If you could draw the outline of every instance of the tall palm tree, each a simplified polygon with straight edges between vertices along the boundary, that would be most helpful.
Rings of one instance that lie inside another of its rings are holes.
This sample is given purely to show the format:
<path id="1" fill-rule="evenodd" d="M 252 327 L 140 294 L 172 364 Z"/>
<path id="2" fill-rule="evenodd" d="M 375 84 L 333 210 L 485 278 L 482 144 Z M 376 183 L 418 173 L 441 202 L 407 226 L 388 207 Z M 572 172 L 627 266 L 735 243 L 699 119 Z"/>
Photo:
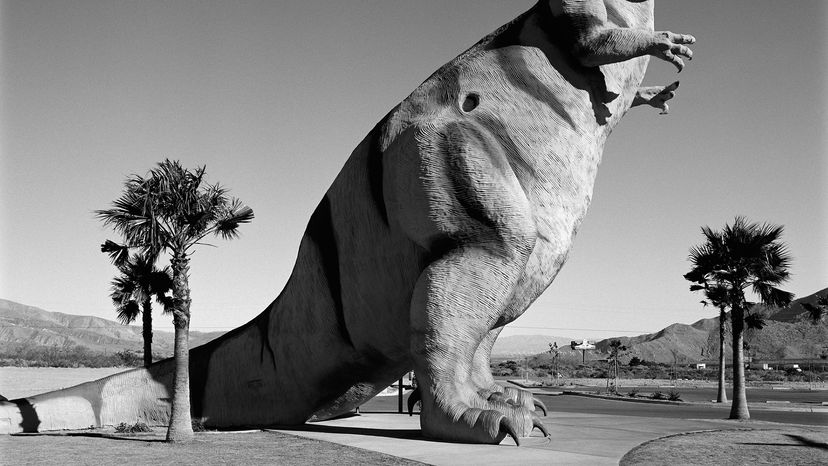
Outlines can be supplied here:
<path id="1" fill-rule="evenodd" d="M 167 442 L 185 442 L 193 439 L 189 392 L 189 350 L 188 341 L 191 299 L 188 279 L 192 249 L 210 235 L 230 240 L 237 237 L 240 224 L 251 222 L 254 216 L 252 209 L 227 194 L 227 190 L 218 184 L 210 184 L 205 181 L 205 167 L 198 167 L 193 171 L 183 168 L 179 161 L 162 161 L 144 177 L 133 174 L 126 182 L 121 196 L 114 201 L 111 209 L 96 211 L 98 218 L 121 234 L 129 247 L 134 247 L 153 257 L 168 252 L 172 271 L 173 295 L 171 306 L 175 331 L 174 353 L 175 369 L 170 423 L 167 434 Z"/>
<path id="2" fill-rule="evenodd" d="M 686 279 L 696 284 L 690 286 L 691 291 L 704 291 L 706 299 L 701 301 L 704 306 L 713 305 L 719 310 L 719 323 L 718 327 L 719 339 L 719 349 L 718 384 L 717 403 L 727 403 L 726 384 L 725 345 L 727 330 L 727 289 L 725 284 L 708 272 L 715 269 L 721 247 L 721 237 L 706 226 L 701 229 L 707 240 L 705 244 L 692 248 L 689 259 L 693 265 L 692 271 L 684 275 Z"/>
<path id="3" fill-rule="evenodd" d="M 707 242 L 691 250 L 691 258 L 698 256 L 705 259 L 694 266 L 687 278 L 697 284 L 691 290 L 704 289 L 705 284 L 714 283 L 721 289 L 716 296 L 730 309 L 732 337 L 733 365 L 733 397 L 730 419 L 749 419 L 745 389 L 744 366 L 744 332 L 746 325 L 755 328 L 761 328 L 764 324 L 761 315 L 752 312 L 753 303 L 747 301 L 745 292 L 750 289 L 764 305 L 782 307 L 787 306 L 793 298 L 792 294 L 776 287 L 790 278 L 788 270 L 791 260 L 787 247 L 780 240 L 784 227 L 765 224 L 750 223 L 743 217 L 736 217 L 732 225 L 727 225 L 719 232 L 706 227 L 702 229 Z"/>
<path id="4" fill-rule="evenodd" d="M 144 351 L 143 359 L 145 368 L 152 363 L 152 301 L 153 295 L 159 303 L 165 306 L 164 313 L 168 312 L 172 300 L 165 294 L 172 289 L 172 280 L 169 267 L 158 270 L 154 265 L 152 260 L 143 254 L 135 254 L 130 258 L 127 247 L 108 240 L 101 247 L 101 251 L 108 254 L 121 273 L 111 283 L 111 297 L 117 311 L 117 318 L 124 325 L 134 322 L 140 313 L 142 317 L 142 331 Z"/>

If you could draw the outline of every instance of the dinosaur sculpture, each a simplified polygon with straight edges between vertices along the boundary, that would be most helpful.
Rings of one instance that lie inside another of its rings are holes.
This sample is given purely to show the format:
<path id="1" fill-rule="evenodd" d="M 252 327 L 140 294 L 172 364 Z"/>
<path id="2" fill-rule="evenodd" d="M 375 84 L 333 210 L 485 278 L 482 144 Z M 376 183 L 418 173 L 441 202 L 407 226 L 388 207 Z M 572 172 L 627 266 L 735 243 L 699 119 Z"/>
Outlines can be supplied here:
<path id="1" fill-rule="evenodd" d="M 352 410 L 413 368 L 420 383 L 422 433 L 435 439 L 498 444 L 507 434 L 518 440 L 540 425 L 530 393 L 497 386 L 489 370 L 490 349 L 502 328 L 519 316 L 549 286 L 564 262 L 590 200 L 605 140 L 629 107 L 647 104 L 665 111 L 678 83 L 663 87 L 640 87 L 650 55 L 668 61 L 681 70 L 694 37 L 653 30 L 653 1 L 640 0 L 541 0 L 524 14 L 489 35 L 437 71 L 386 116 L 356 148 L 311 217 L 301 241 L 295 267 L 282 293 L 253 321 L 208 344 L 190 351 L 192 412 L 208 426 L 223 427 L 291 425 L 327 418 Z M 161 425 L 168 420 L 173 361 L 168 360 L 67 389 L 0 404 L 0 431 L 27 431 L 78 428 L 139 421 Z"/>

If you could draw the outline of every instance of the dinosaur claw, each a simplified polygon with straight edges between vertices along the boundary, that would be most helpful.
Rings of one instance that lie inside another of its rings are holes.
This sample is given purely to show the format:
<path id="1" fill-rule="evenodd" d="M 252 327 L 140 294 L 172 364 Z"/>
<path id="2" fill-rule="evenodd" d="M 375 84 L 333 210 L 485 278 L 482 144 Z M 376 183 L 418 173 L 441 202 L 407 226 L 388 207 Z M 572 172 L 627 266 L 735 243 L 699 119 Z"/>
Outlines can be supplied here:
<path id="1" fill-rule="evenodd" d="M 412 391 L 407 401 L 407 404 L 409 416 L 413 416 L 414 405 L 415 406 L 417 402 L 421 401 L 421 393 L 419 387 L 415 387 Z"/>
<path id="2" fill-rule="evenodd" d="M 537 398 L 533 397 L 533 403 L 536 409 L 538 409 L 542 411 L 544 416 L 547 416 L 548 412 L 547 408 L 543 402 Z"/>
<path id="3" fill-rule="evenodd" d="M 518 447 L 520 446 L 520 441 L 517 435 L 513 425 L 510 419 L 503 417 L 500 421 L 499 428 L 501 432 L 504 432 L 512 438 Z"/>
<path id="4" fill-rule="evenodd" d="M 540 419 L 535 415 L 533 415 L 533 428 L 537 428 L 543 433 L 546 438 L 551 438 L 551 436 L 549 432 Z"/>

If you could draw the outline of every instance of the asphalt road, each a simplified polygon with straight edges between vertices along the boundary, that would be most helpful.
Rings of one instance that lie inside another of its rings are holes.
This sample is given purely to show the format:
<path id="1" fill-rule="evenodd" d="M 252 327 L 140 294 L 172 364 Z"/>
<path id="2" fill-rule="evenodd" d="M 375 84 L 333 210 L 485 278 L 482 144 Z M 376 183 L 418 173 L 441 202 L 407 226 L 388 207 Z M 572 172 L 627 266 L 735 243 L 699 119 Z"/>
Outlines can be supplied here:
<path id="1" fill-rule="evenodd" d="M 555 412 L 566 412 L 666 418 L 681 419 L 728 419 L 730 407 L 711 404 L 704 405 L 698 404 L 663 404 L 608 400 L 586 397 L 567 395 L 557 396 L 539 396 L 549 410 L 551 416 Z M 781 423 L 813 425 L 824 426 L 828 425 L 828 412 L 800 412 L 785 410 L 786 407 L 770 406 L 750 410 L 751 419 Z"/>
<path id="2" fill-rule="evenodd" d="M 551 417 L 557 412 L 600 414 L 681 419 L 728 419 L 730 406 L 719 406 L 712 404 L 661 404 L 611 400 L 569 395 L 541 395 L 539 397 L 549 409 Z M 780 423 L 828 426 L 828 412 L 803 412 L 786 410 L 789 406 L 770 404 L 749 410 L 752 419 Z M 362 406 L 361 412 L 398 412 L 398 400 L 396 396 L 385 397 L 376 397 Z M 757 392 L 748 391 L 748 400 L 759 400 Z M 827 392 L 816 392 L 818 396 L 824 396 Z M 407 398 L 407 394 L 403 404 L 404 411 Z M 686 390 L 679 390 L 683 395 Z M 813 392 L 805 395 L 813 396 Z M 670 389 L 662 390 L 666 393 Z"/>

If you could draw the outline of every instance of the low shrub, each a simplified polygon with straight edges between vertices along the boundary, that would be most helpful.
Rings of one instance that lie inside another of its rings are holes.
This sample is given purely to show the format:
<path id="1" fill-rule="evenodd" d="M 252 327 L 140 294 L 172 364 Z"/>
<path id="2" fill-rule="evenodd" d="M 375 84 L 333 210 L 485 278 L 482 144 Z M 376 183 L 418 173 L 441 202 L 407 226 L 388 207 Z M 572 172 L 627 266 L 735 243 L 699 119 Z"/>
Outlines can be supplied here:
<path id="1" fill-rule="evenodd" d="M 192 428 L 194 432 L 204 432 L 207 430 L 204 425 L 203 420 L 204 419 L 198 418 L 193 418 L 192 421 Z"/>
<path id="2" fill-rule="evenodd" d="M 152 430 L 148 425 L 142 422 L 137 422 L 134 424 L 127 424 L 122 422 L 115 427 L 115 432 L 120 433 L 130 433 L 147 432 L 151 432 Z"/>
<path id="3" fill-rule="evenodd" d="M 659 391 L 656 391 L 652 393 L 651 398 L 657 400 L 662 400 L 666 399 L 666 395 L 663 393 Z"/>
<path id="4" fill-rule="evenodd" d="M 672 390 L 667 395 L 668 400 L 673 401 L 682 401 L 681 397 L 679 392 Z"/>
<path id="5" fill-rule="evenodd" d="M 627 393 L 627 395 L 628 397 L 633 398 L 637 397 L 638 393 L 638 390 L 634 388 Z"/>

